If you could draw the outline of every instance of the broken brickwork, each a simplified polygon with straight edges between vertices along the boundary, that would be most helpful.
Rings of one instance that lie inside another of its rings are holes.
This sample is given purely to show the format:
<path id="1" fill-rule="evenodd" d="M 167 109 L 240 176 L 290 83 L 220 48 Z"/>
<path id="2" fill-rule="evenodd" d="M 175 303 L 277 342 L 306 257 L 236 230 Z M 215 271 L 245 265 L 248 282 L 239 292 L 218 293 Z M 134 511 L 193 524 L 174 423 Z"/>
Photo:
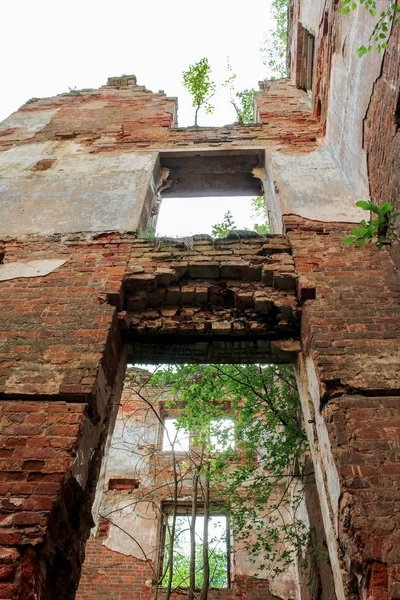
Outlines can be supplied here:
<path id="1" fill-rule="evenodd" d="M 375 600 L 382 597 L 397 598 L 399 582 L 399 529 L 397 503 L 400 480 L 398 440 L 400 432 L 400 390 L 399 371 L 400 317 L 398 313 L 400 281 L 387 253 L 378 252 L 374 247 L 361 252 L 357 249 L 347 250 L 342 242 L 347 230 L 343 225 L 305 222 L 293 216 L 285 221 L 299 279 L 299 290 L 315 290 L 315 299 L 306 301 L 303 307 L 301 339 L 305 365 L 299 371 L 319 388 L 319 394 L 310 391 L 310 419 L 306 419 L 310 437 L 315 439 L 313 451 L 319 453 L 325 466 L 325 481 L 328 503 L 333 519 L 339 554 L 342 559 L 346 599 L 366 596 Z M 377 583 L 371 574 L 377 566 L 386 576 Z M 321 426 L 322 418 L 326 425 L 326 433 Z M 324 493 L 319 486 L 320 498 Z"/>
<path id="2" fill-rule="evenodd" d="M 385 202 L 392 202 L 396 212 L 400 212 L 400 116 L 400 27 L 393 27 L 393 32 L 390 38 L 383 62 L 381 75 L 375 83 L 373 93 L 364 124 L 365 147 L 367 152 L 367 156 L 371 198 L 373 202 L 379 205 Z M 400 246 L 399 242 L 394 242 L 390 250 L 396 264 L 400 266 Z"/>
<path id="3" fill-rule="evenodd" d="M 179 243 L 173 241 L 147 242 L 139 239 L 134 242 L 125 280 L 125 287 L 127 311 L 125 325 L 140 340 L 141 336 L 168 335 L 180 334 L 207 336 L 237 336 L 276 341 L 275 350 L 278 356 L 280 339 L 297 337 L 298 326 L 297 301 L 295 294 L 296 276 L 290 247 L 283 235 L 264 239 L 260 237 L 240 238 L 240 234 L 232 234 L 232 239 L 216 241 L 201 238 Z"/>

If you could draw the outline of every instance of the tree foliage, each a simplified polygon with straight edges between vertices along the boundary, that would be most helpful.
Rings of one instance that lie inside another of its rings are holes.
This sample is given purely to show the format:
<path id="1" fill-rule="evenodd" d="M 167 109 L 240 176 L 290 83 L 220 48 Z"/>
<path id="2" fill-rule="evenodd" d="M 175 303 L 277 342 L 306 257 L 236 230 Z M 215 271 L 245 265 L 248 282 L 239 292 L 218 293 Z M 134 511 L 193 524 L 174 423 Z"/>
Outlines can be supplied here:
<path id="1" fill-rule="evenodd" d="M 309 541 L 309 533 L 303 521 L 297 517 L 297 510 L 302 500 L 302 489 L 293 492 L 293 482 L 303 471 L 303 456 L 307 446 L 305 434 L 299 423 L 299 402 L 291 367 L 287 366 L 229 365 L 182 365 L 159 371 L 152 379 L 153 384 L 165 383 L 170 385 L 175 398 L 179 398 L 180 415 L 178 419 L 178 426 L 191 433 L 193 446 L 205 449 L 199 473 L 201 482 L 207 481 L 214 492 L 212 503 L 229 513 L 235 542 L 245 548 L 257 565 L 258 571 L 264 570 L 269 574 L 279 574 L 297 557 L 301 557 Z M 222 450 L 214 453 L 210 445 L 210 430 L 214 421 L 233 414 L 235 419 L 235 447 L 227 443 L 227 429 L 221 427 L 218 433 Z M 292 518 L 288 520 L 287 509 L 290 502 Z M 260 565 L 257 560 L 261 555 L 265 560 Z M 174 399 L 168 406 L 177 406 Z"/>
<path id="2" fill-rule="evenodd" d="M 252 214 L 251 218 L 256 222 L 252 226 L 253 231 L 254 231 L 261 235 L 265 235 L 270 232 L 270 228 L 267 211 L 265 205 L 264 196 L 259 196 L 252 199 L 251 204 L 252 210 Z M 222 222 L 214 224 L 212 228 L 212 236 L 216 238 L 224 238 L 232 231 L 238 230 L 237 229 L 232 213 L 228 210 L 224 215 Z"/>
<path id="3" fill-rule="evenodd" d="M 198 126 L 198 111 L 203 107 L 208 115 L 213 112 L 214 108 L 209 101 L 215 93 L 216 86 L 214 81 L 211 80 L 211 68 L 208 61 L 208 58 L 204 57 L 200 61 L 189 66 L 188 70 L 183 72 L 183 82 L 184 86 L 188 91 L 192 97 L 192 105 L 195 109 L 195 121 L 194 125 Z"/>
<path id="4" fill-rule="evenodd" d="M 255 90 L 252 88 L 241 91 L 237 91 L 235 87 L 235 83 L 237 76 L 233 71 L 228 57 L 227 62 L 227 68 L 228 76 L 223 85 L 223 87 L 228 88 L 230 95 L 230 101 L 236 112 L 238 124 L 250 124 L 254 122 L 254 98 Z"/>
<path id="5" fill-rule="evenodd" d="M 276 28 L 266 35 L 263 46 L 260 50 L 265 54 L 263 62 L 268 67 L 271 72 L 270 78 L 278 78 L 287 77 L 287 58 L 288 36 L 288 18 L 289 0 L 272 0 L 271 9 L 272 16 L 276 22 Z"/>
<path id="6" fill-rule="evenodd" d="M 387 47 L 387 41 L 390 34 L 391 24 L 395 25 L 399 23 L 400 5 L 398 1 L 389 0 L 389 5 L 385 10 L 381 11 L 370 36 L 367 45 L 361 45 L 357 50 L 358 57 L 361 57 L 365 54 L 372 51 L 374 46 L 379 53 Z M 342 0 L 341 11 L 343 15 L 347 14 L 362 6 L 374 17 L 378 15 L 378 4 L 379 0 Z"/>

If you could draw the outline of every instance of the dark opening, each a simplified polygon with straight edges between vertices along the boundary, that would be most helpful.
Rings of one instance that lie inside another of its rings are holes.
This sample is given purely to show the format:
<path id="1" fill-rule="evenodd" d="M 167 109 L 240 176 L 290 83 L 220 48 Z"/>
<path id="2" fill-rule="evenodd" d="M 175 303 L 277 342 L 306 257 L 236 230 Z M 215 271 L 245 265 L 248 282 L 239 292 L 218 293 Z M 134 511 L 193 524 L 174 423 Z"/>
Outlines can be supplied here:
<path id="1" fill-rule="evenodd" d="M 232 151 L 170 152 L 161 153 L 160 162 L 161 167 L 170 170 L 167 182 L 168 187 L 163 188 L 162 197 L 174 197 L 239 196 L 259 195 L 261 191 L 260 182 L 253 174 L 253 169 L 263 165 L 263 151 L 258 149 Z"/>
<path id="2" fill-rule="evenodd" d="M 394 119 L 395 121 L 396 129 L 397 131 L 400 126 L 400 92 L 397 99 L 397 101 L 395 111 Z"/>

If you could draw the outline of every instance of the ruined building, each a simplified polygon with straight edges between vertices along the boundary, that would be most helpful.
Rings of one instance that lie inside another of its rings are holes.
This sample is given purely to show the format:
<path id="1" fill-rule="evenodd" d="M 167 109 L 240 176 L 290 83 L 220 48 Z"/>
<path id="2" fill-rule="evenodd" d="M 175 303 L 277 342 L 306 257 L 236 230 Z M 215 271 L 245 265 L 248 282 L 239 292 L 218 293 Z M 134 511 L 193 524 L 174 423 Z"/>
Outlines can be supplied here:
<path id="1" fill-rule="evenodd" d="M 317 487 L 308 509 L 321 516 L 316 525 L 328 548 L 330 571 L 322 598 L 375 600 L 400 599 L 399 459 L 399 277 L 395 265 L 399 258 L 398 243 L 380 252 L 371 244 L 362 249 L 342 245 L 352 225 L 365 217 L 354 203 L 370 195 L 378 205 L 387 200 L 398 205 L 400 164 L 399 103 L 399 25 L 394 27 L 385 52 L 358 59 L 355 50 L 366 38 L 372 21 L 362 12 L 343 19 L 337 1 L 291 0 L 290 79 L 262 83 L 256 96 L 254 124 L 181 130 L 177 125 L 176 100 L 137 85 L 135 77 L 115 77 L 102 88 L 29 101 L 0 125 L 1 280 L 0 449 L 1 478 L 0 595 L 2 599 L 72 600 L 76 595 L 88 536 L 93 524 L 92 507 L 108 435 L 117 414 L 128 357 L 136 363 L 191 362 L 292 362 L 295 368 Z M 254 195 L 263 192 L 273 233 L 266 238 L 228 239 L 218 246 L 206 239 L 162 244 L 137 237 L 167 194 L 189 198 L 195 195 Z"/>

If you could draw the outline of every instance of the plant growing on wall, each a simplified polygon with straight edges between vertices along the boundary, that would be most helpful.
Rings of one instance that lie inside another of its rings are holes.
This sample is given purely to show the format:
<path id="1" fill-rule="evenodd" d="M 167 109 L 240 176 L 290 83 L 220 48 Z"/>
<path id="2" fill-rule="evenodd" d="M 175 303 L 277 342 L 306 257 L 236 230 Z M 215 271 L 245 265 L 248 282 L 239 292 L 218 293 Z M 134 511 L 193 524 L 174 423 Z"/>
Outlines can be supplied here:
<path id="1" fill-rule="evenodd" d="M 254 122 L 254 99 L 255 89 L 247 89 L 238 92 L 235 87 L 236 75 L 233 71 L 228 57 L 227 64 L 228 77 L 222 85 L 229 90 L 230 96 L 230 101 L 235 110 L 237 117 L 238 124 L 249 124 Z"/>
<path id="2" fill-rule="evenodd" d="M 212 226 L 212 236 L 216 238 L 223 238 L 227 236 L 230 232 L 236 229 L 232 213 L 228 210 L 224 215 L 223 221 Z"/>
<path id="3" fill-rule="evenodd" d="M 394 207 L 389 201 L 379 206 L 367 201 L 358 201 L 356 205 L 365 210 L 372 212 L 376 217 L 367 221 L 365 219 L 361 221 L 361 225 L 352 229 L 352 235 L 344 239 L 344 244 L 349 245 L 355 243 L 361 248 L 367 243 L 374 243 L 380 251 L 384 244 L 390 243 L 390 240 L 398 239 L 397 228 L 393 220 L 400 215 L 400 213 L 393 213 Z"/>
<path id="4" fill-rule="evenodd" d="M 183 72 L 183 84 L 184 86 L 192 97 L 192 105 L 195 109 L 195 119 L 194 126 L 198 127 L 198 115 L 200 108 L 204 108 L 207 114 L 211 114 L 213 111 L 213 107 L 209 101 L 214 96 L 216 87 L 215 82 L 211 80 L 211 68 L 208 61 L 208 58 L 204 57 L 200 61 L 189 66 L 188 70 Z"/>
<path id="5" fill-rule="evenodd" d="M 341 14 L 345 15 L 355 10 L 361 6 L 366 10 L 374 17 L 380 15 L 374 26 L 368 41 L 367 45 L 361 45 L 357 50 L 358 57 L 361 57 L 365 54 L 372 51 L 374 46 L 379 53 L 386 48 L 388 39 L 392 25 L 398 24 L 400 19 L 400 4 L 396 1 L 390 0 L 387 7 L 379 13 L 378 4 L 379 0 L 342 0 L 341 10 Z"/>

